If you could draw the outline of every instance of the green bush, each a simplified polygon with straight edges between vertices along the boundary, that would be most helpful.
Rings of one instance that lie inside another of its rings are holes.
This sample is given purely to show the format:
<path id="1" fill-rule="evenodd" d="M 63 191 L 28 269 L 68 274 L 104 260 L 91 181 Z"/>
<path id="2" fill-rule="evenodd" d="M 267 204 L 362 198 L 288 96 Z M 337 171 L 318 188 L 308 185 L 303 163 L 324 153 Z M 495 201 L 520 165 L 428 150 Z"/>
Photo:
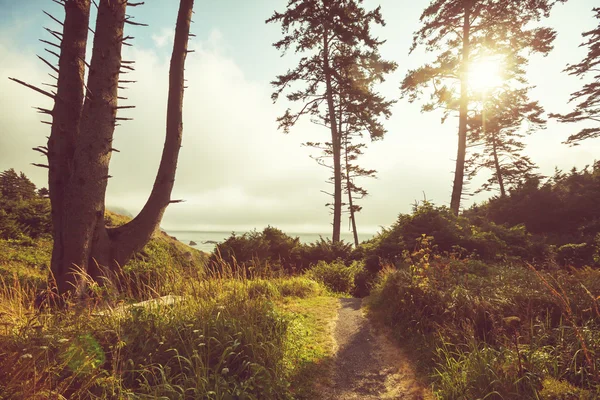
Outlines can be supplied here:
<path id="1" fill-rule="evenodd" d="M 587 265 L 590 266 L 595 264 L 594 255 L 596 249 L 592 244 L 582 243 L 574 244 L 573 242 L 559 247 L 556 254 L 556 261 L 565 266 L 574 266 L 579 267 Z"/>
<path id="2" fill-rule="evenodd" d="M 350 294 L 354 292 L 355 286 L 355 277 L 364 269 L 362 264 L 358 262 L 355 262 L 348 266 L 340 260 L 328 263 L 324 261 L 318 262 L 309 272 L 309 276 L 320 282 L 332 291 L 337 293 Z"/>

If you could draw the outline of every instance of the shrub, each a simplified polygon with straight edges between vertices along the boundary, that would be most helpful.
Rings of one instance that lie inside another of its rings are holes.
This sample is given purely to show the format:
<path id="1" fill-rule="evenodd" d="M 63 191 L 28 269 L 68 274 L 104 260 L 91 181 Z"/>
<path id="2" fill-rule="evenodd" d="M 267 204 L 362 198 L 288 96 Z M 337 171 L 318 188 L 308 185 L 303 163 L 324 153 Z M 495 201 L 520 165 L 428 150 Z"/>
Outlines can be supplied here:
<path id="1" fill-rule="evenodd" d="M 349 294 L 353 292 L 355 288 L 355 278 L 363 268 L 362 264 L 355 262 L 348 266 L 340 260 L 329 263 L 322 261 L 318 262 L 309 272 L 309 276 L 323 284 L 332 291 L 338 293 Z"/>
<path id="2" fill-rule="evenodd" d="M 590 266 L 594 264 L 594 253 L 596 250 L 592 244 L 582 243 L 574 244 L 573 242 L 559 247 L 556 254 L 556 261 L 565 266 L 573 266 L 580 267 L 586 265 Z"/>

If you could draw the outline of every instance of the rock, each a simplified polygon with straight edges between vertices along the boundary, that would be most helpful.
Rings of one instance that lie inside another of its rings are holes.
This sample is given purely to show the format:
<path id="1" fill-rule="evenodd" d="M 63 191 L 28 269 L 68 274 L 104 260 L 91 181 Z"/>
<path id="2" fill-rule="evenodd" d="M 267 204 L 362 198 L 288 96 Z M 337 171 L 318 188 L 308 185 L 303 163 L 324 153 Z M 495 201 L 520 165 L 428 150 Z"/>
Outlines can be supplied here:
<path id="1" fill-rule="evenodd" d="M 195 246 L 198 244 L 196 242 L 192 241 L 190 241 L 189 245 L 191 246 Z"/>
<path id="2" fill-rule="evenodd" d="M 204 241 L 203 244 L 218 244 L 218 242 L 217 241 L 207 240 L 209 241 Z"/>

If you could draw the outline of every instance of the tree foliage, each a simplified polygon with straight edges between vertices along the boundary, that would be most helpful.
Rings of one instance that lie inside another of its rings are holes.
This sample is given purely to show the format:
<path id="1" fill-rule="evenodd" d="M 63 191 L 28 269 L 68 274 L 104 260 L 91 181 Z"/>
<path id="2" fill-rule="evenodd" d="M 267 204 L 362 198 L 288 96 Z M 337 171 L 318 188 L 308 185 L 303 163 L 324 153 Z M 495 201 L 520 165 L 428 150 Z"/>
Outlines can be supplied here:
<path id="1" fill-rule="evenodd" d="M 451 202 L 451 208 L 454 213 L 458 213 L 463 190 L 469 115 L 480 99 L 469 85 L 469 70 L 473 62 L 498 50 L 513 49 L 505 55 L 508 64 L 518 66 L 525 65 L 524 52 L 537 52 L 545 54 L 551 50 L 555 32 L 551 29 L 543 27 L 532 27 L 531 23 L 549 15 L 550 10 L 556 2 L 548 0 L 538 1 L 510 1 L 502 2 L 491 0 L 433 0 L 421 15 L 421 28 L 414 34 L 411 52 L 419 46 L 436 55 L 435 61 L 408 72 L 401 85 L 402 95 L 412 102 L 424 96 L 427 88 L 429 96 L 421 108 L 425 112 L 441 110 L 443 123 L 450 114 L 459 112 L 458 147 L 454 180 Z"/>
<path id="2" fill-rule="evenodd" d="M 576 145 L 581 141 L 587 139 L 596 138 L 600 136 L 600 47 L 600 7 L 597 7 L 592 10 L 595 14 L 595 18 L 599 21 L 599 25 L 594 29 L 583 33 L 584 41 L 581 46 L 588 47 L 588 52 L 585 58 L 581 62 L 568 66 L 565 71 L 572 75 L 582 78 L 590 78 L 589 82 L 585 83 L 581 89 L 572 93 L 570 101 L 577 101 L 574 111 L 564 115 L 558 114 L 551 115 L 557 117 L 560 122 L 567 122 L 569 123 L 587 121 L 591 122 L 594 126 L 583 128 L 578 132 L 569 136 L 565 143 L 569 144 Z"/>
<path id="3" fill-rule="evenodd" d="M 373 139 L 384 135 L 377 120 L 382 115 L 389 116 L 389 102 L 374 91 L 373 85 L 396 68 L 396 64 L 381 59 L 378 48 L 383 42 L 372 35 L 371 26 L 384 24 L 379 8 L 369 11 L 365 10 L 361 0 L 290 0 L 284 13 L 275 12 L 266 23 L 281 23 L 283 38 L 273 46 L 284 53 L 291 48 L 302 56 L 296 67 L 277 77 L 271 84 L 276 88 L 271 98 L 276 102 L 284 91 L 289 102 L 300 102 L 301 107 L 293 111 L 289 107 L 283 116 L 278 118 L 279 127 L 287 133 L 302 116 L 309 116 L 315 123 L 328 127 L 331 139 L 321 143 L 306 143 L 324 152 L 316 158 L 318 162 L 332 168 L 333 202 L 326 205 L 332 206 L 333 220 L 333 242 L 340 241 L 340 227 L 343 202 L 342 197 L 343 165 L 342 161 L 343 123 L 351 121 L 347 117 L 352 116 L 353 129 L 367 130 Z M 331 158 L 331 165 L 324 161 Z"/>

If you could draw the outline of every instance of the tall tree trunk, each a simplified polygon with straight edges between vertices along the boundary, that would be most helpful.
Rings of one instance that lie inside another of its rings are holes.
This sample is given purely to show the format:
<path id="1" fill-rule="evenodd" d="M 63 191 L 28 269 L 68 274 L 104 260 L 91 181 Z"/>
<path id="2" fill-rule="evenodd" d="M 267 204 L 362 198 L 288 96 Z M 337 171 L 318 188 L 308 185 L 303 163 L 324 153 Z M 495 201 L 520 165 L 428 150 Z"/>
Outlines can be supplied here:
<path id="1" fill-rule="evenodd" d="M 462 38 L 463 36 L 461 66 L 461 88 L 459 118 L 458 147 L 454 181 L 451 199 L 451 209 L 457 216 L 459 212 L 463 188 L 466 152 L 468 105 L 469 107 L 468 92 L 468 75 L 470 44 L 470 5 L 466 2 L 463 21 Z"/>
<path id="2" fill-rule="evenodd" d="M 501 197 L 505 197 L 506 194 L 501 170 L 498 156 L 497 151 L 497 140 L 495 132 L 492 136 L 492 144 L 494 163 L 495 168 L 496 172 L 496 175 L 500 189 Z"/>
<path id="3" fill-rule="evenodd" d="M 158 227 L 165 209 L 170 202 L 182 132 L 183 75 L 193 4 L 193 0 L 181 0 L 178 17 L 171 63 L 167 115 L 166 139 L 158 174 L 150 198 L 136 219 L 119 228 L 107 230 L 104 223 L 105 197 L 115 124 L 117 116 L 117 94 L 121 67 L 121 48 L 124 40 L 123 31 L 127 1 L 100 0 L 85 100 L 83 95 L 84 85 L 83 76 L 90 4 L 90 0 L 70 0 L 65 3 L 66 12 L 58 76 L 58 87 L 53 114 L 54 118 L 49 143 L 49 182 L 55 238 L 51 267 L 59 293 L 64 294 L 78 286 L 78 270 L 87 273 L 96 280 L 107 274 L 106 269 L 116 269 L 127 262 L 135 252 L 141 250 Z"/>
<path id="4" fill-rule="evenodd" d="M 334 182 L 334 196 L 333 219 L 333 231 L 332 240 L 335 244 L 340 241 L 341 220 L 342 196 L 341 157 L 341 138 L 337 128 L 335 108 L 333 95 L 332 80 L 329 62 L 329 53 L 328 30 L 325 26 L 323 38 L 324 45 L 323 52 L 323 66 L 326 85 L 326 94 L 329 114 L 332 139 Z"/>
<path id="5" fill-rule="evenodd" d="M 86 50 L 89 23 L 90 5 L 90 0 L 79 0 L 65 2 L 65 15 L 59 62 L 59 72 L 54 106 L 52 112 L 53 121 L 48 142 L 49 187 L 53 233 L 53 247 L 51 263 L 52 276 L 60 292 L 70 289 L 73 278 L 70 273 L 72 267 L 71 260 L 66 259 L 66 248 L 71 238 L 65 229 L 70 212 L 66 207 L 65 199 L 73 174 L 73 162 L 75 145 L 79 132 L 79 126 L 84 97 L 84 81 Z"/>
<path id="6" fill-rule="evenodd" d="M 346 175 L 347 183 L 346 181 L 348 195 L 348 199 L 349 209 L 355 247 L 359 247 L 359 240 L 357 231 L 357 227 L 355 217 L 355 211 L 353 206 L 352 189 L 351 191 L 352 185 L 349 169 L 348 148 L 348 143 L 347 139 L 344 144 L 345 144 L 345 157 Z"/>
<path id="7" fill-rule="evenodd" d="M 137 252 L 143 248 L 154 232 L 158 229 L 163 215 L 168 205 L 175 201 L 171 200 L 171 195 L 174 184 L 179 152 L 181 147 L 183 127 L 182 118 L 184 87 L 184 72 L 192 13 L 194 0 L 181 0 L 177 20 L 173 50 L 170 63 L 166 129 L 166 136 L 159 168 L 152 191 L 145 205 L 137 217 L 124 226 L 109 230 L 109 235 L 113 243 L 112 259 L 118 264 L 123 265 Z"/>

